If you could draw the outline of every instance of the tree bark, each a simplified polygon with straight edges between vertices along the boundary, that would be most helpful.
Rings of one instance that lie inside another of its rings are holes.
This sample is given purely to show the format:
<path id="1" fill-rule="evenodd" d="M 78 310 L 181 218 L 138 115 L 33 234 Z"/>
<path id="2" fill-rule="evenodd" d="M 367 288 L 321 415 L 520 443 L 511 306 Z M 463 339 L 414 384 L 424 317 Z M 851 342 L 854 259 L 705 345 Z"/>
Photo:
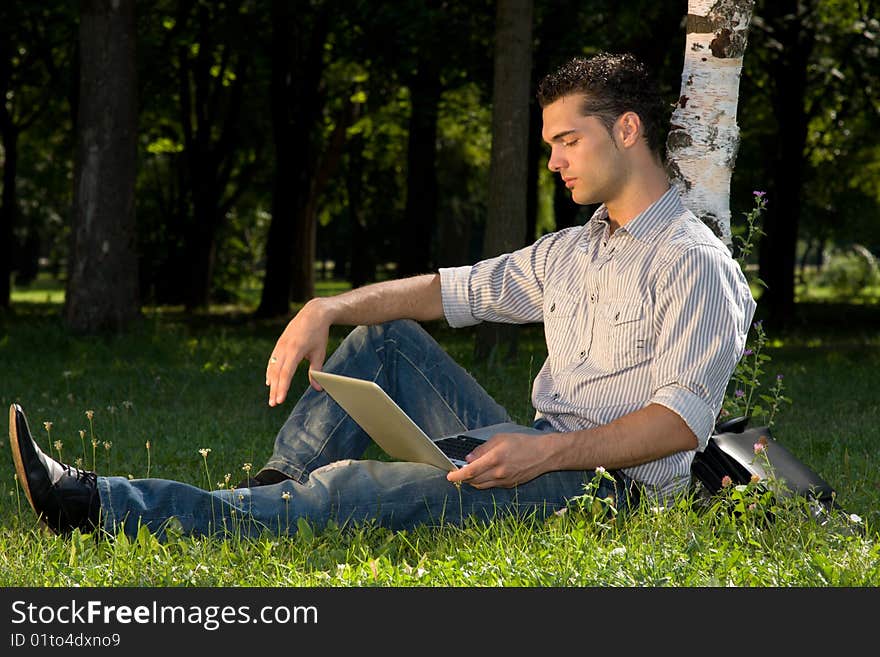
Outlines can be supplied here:
<path id="1" fill-rule="evenodd" d="M 327 7 L 317 7 L 315 16 L 293 15 L 289 2 L 277 0 L 272 3 L 273 20 L 271 102 L 275 155 L 275 175 L 273 185 L 272 215 L 266 245 L 266 264 L 260 303 L 254 315 L 261 317 L 286 316 L 289 312 L 291 299 L 306 300 L 314 295 L 315 225 L 312 177 L 318 162 L 317 146 L 312 135 L 321 110 L 320 83 L 324 68 L 324 47 L 328 30 Z"/>
<path id="2" fill-rule="evenodd" d="M 18 205 L 16 189 L 18 141 L 18 132 L 4 104 L 0 102 L 0 131 L 2 139 L 4 153 L 3 168 L 3 183 L 2 200 L 0 200 L 0 308 L 8 308 L 10 304 L 12 264 L 14 259 L 14 235 L 13 228 L 16 222 Z M 0 85 L 1 97 L 5 97 L 5 89 Z"/>
<path id="3" fill-rule="evenodd" d="M 534 240 L 537 236 L 539 176 L 541 164 L 542 146 L 541 132 L 542 124 L 542 110 L 533 94 L 530 94 L 529 111 L 529 126 L 527 132 L 528 137 L 527 160 L 527 179 L 526 192 L 527 192 L 525 237 L 527 242 Z"/>
<path id="4" fill-rule="evenodd" d="M 739 144 L 739 130 L 736 122 L 740 77 L 754 0 L 688 0 L 687 33 L 680 96 L 673 114 L 667 142 L 667 157 L 672 179 L 682 192 L 684 204 L 730 247 L 732 243 L 730 223 L 730 181 Z"/>
<path id="5" fill-rule="evenodd" d="M 799 12 L 808 11 L 815 6 L 815 2 L 804 3 L 797 0 L 780 0 L 775 3 L 768 3 L 765 19 L 774 28 L 775 37 L 782 45 L 771 65 L 773 84 L 771 100 L 779 127 L 770 148 L 773 165 L 773 175 L 768 186 L 768 202 L 759 254 L 760 277 L 766 286 L 761 297 L 762 306 L 766 309 L 768 323 L 778 327 L 788 324 L 793 317 L 795 297 L 794 273 L 804 177 L 804 155 L 807 139 L 807 119 L 805 109 L 805 98 L 807 91 L 807 69 L 816 34 L 800 20 Z"/>
<path id="6" fill-rule="evenodd" d="M 529 102 L 531 83 L 533 0 L 498 0 L 497 7 L 494 65 L 492 139 L 489 179 L 489 195 L 488 212 L 483 249 L 483 258 L 491 257 L 523 247 L 526 241 L 527 209 Z M 482 359 L 493 357 L 502 348 L 509 358 L 517 352 L 517 326 L 483 322 L 477 329 L 475 343 L 475 356 Z"/>
<path id="7" fill-rule="evenodd" d="M 398 275 L 403 276 L 427 273 L 432 267 L 432 239 L 436 223 L 437 201 L 436 161 L 437 153 L 437 123 L 441 90 L 439 72 L 428 58 L 429 54 L 424 54 L 419 58 L 418 69 L 410 83 L 411 111 L 407 156 L 407 192 L 398 263 Z"/>
<path id="8" fill-rule="evenodd" d="M 187 285 L 184 302 L 187 310 L 203 308 L 209 304 L 217 246 L 217 234 L 225 219 L 226 209 L 224 201 L 240 139 L 238 127 L 243 99 L 243 86 L 247 75 L 246 66 L 230 38 L 224 46 L 223 58 L 236 64 L 235 75 L 227 93 L 222 92 L 225 102 L 221 103 L 218 92 L 225 86 L 221 75 L 215 77 L 211 70 L 216 64 L 212 22 L 215 18 L 207 5 L 199 5 L 196 11 L 199 48 L 197 54 L 191 56 L 189 43 L 180 47 L 180 76 L 181 120 L 184 130 L 185 158 L 192 203 L 192 213 L 184 229 L 184 260 L 181 264 Z M 231 4 L 226 10 L 233 12 L 238 10 Z"/>
<path id="9" fill-rule="evenodd" d="M 137 120 L 135 46 L 135 0 L 80 0 L 81 19 L 79 37 L 81 58 L 80 89 L 74 183 L 74 213 L 72 225 L 64 319 L 69 328 L 77 332 L 121 331 L 140 315 L 135 237 L 135 188 L 137 141 Z"/>

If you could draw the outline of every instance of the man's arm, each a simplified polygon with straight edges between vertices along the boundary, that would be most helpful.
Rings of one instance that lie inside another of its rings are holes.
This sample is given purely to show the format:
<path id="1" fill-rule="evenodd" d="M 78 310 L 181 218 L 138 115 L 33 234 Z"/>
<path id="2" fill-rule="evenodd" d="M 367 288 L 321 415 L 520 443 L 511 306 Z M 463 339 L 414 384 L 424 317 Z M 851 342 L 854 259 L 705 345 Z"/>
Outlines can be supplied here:
<path id="1" fill-rule="evenodd" d="M 546 472 L 558 470 L 589 470 L 601 466 L 611 469 L 623 468 L 655 460 L 680 451 L 696 449 L 698 440 L 682 417 L 662 405 L 652 404 L 599 427 L 563 433 L 550 433 L 537 437 L 518 434 L 499 434 L 474 450 L 468 458 L 468 465 L 448 474 L 447 479 L 452 482 L 466 482 L 478 488 L 509 487 L 524 483 Z"/>
<path id="2" fill-rule="evenodd" d="M 303 359 L 308 360 L 312 369 L 321 370 L 326 354 L 330 326 L 335 324 L 350 325 L 370 325 L 398 319 L 413 319 L 419 321 L 435 320 L 444 317 L 439 274 L 428 274 L 373 284 L 333 296 L 313 298 L 292 318 L 276 343 L 266 370 L 266 384 L 269 388 L 269 406 L 276 406 L 284 401 L 296 370 Z M 317 391 L 322 388 L 312 380 L 311 384 Z"/>

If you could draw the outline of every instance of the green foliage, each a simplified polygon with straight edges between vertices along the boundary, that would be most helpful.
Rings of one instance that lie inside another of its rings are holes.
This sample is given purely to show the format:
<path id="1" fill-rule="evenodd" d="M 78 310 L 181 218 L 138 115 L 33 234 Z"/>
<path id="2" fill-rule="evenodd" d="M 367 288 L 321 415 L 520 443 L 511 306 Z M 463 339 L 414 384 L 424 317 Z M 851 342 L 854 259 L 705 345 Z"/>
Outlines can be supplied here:
<path id="1" fill-rule="evenodd" d="M 847 249 L 834 249 L 827 255 L 824 265 L 812 282 L 816 285 L 829 287 L 841 298 L 849 300 L 860 295 L 869 287 L 880 283 L 880 268 L 878 268 L 877 258 L 867 249 L 860 245 L 854 245 Z"/>
<path id="2" fill-rule="evenodd" d="M 760 0 L 756 3 L 744 63 L 738 115 L 741 139 L 731 193 L 733 207 L 748 205 L 752 189 L 766 189 L 775 196 L 781 191 L 775 187 L 790 172 L 779 171 L 779 157 L 792 143 L 780 143 L 781 121 L 803 125 L 804 149 L 789 159 L 803 166 L 803 178 L 797 207 L 775 206 L 777 220 L 771 230 L 782 232 L 795 222 L 800 240 L 831 246 L 860 242 L 876 252 L 880 245 L 880 224 L 874 219 L 880 211 L 880 153 L 875 135 L 880 100 L 880 66 L 880 22 L 871 4 L 849 0 L 809 0 L 791 5 L 791 11 L 781 9 L 782 5 L 774 0 Z M 780 109 L 779 103 L 793 95 L 801 78 L 805 84 L 802 112 L 798 117 Z"/>

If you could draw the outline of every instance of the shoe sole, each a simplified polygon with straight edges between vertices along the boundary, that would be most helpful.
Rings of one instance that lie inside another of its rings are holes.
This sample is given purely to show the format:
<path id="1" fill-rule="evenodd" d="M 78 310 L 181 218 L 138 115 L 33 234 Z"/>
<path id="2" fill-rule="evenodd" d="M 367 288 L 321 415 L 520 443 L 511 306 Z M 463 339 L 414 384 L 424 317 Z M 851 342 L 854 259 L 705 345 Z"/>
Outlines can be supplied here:
<path id="1" fill-rule="evenodd" d="M 43 514 L 39 513 L 34 504 L 28 482 L 28 479 L 21 455 L 21 449 L 18 435 L 17 406 L 13 403 L 10 407 L 9 418 L 9 435 L 15 468 L 19 482 L 32 509 L 37 516 L 42 527 L 54 534 L 43 518 Z M 22 419 L 30 434 L 28 423 L 22 411 Z"/>

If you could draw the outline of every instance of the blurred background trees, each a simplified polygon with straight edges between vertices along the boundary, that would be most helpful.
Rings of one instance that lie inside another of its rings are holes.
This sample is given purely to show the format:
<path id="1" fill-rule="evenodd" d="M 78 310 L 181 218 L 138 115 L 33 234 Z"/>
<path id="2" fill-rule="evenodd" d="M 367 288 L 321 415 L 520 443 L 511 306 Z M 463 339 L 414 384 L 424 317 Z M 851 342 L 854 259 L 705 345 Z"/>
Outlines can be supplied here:
<path id="1" fill-rule="evenodd" d="M 134 0 L 136 135 L 133 242 L 139 303 L 201 310 L 212 304 L 237 304 L 265 318 L 289 315 L 291 304 L 313 296 L 317 279 L 331 278 L 356 284 L 475 261 L 483 254 L 490 197 L 496 2 L 489 0 L 403 0 L 396 2 L 317 0 Z M 880 245 L 880 96 L 877 3 L 869 0 L 758 0 L 752 17 L 739 100 L 740 147 L 731 185 L 732 230 L 736 234 L 755 190 L 767 191 L 768 207 L 759 256 L 753 264 L 766 284 L 759 303 L 780 322 L 793 317 L 799 282 L 815 272 L 849 286 L 851 296 L 870 283 Z M 74 262 L 99 256 L 73 251 L 80 201 L 75 192 L 76 145 L 82 136 L 80 82 L 84 57 L 79 44 L 85 7 L 96 3 L 0 3 L 0 168 L 0 307 L 9 306 L 11 288 L 28 286 L 40 275 L 71 285 Z M 634 51 L 652 67 L 672 108 L 679 95 L 687 2 L 533 0 L 530 98 L 538 78 L 568 57 L 603 50 Z M 540 142 L 540 112 L 533 100 L 529 109 L 524 244 L 545 232 L 585 221 L 592 209 L 575 207 L 546 168 L 546 154 Z M 102 193 L 117 203 L 125 188 L 110 174 L 100 180 Z M 106 294 L 123 279 L 107 274 Z"/>

